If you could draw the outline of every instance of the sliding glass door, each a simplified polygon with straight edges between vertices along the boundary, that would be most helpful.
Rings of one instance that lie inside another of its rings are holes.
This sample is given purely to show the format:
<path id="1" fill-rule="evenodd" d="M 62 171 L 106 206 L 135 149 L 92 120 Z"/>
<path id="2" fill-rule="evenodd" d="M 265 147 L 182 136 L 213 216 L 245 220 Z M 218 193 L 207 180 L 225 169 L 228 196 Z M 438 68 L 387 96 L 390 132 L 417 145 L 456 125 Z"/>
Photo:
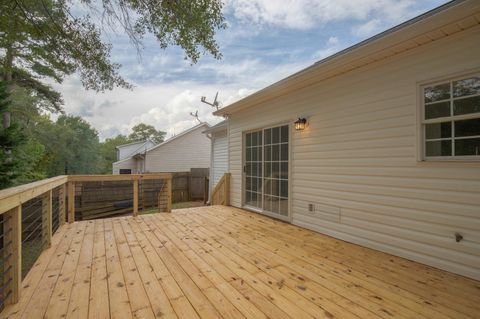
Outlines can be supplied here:
<path id="1" fill-rule="evenodd" d="M 263 131 L 256 131 L 254 132 L 246 133 L 245 138 L 245 163 L 244 167 L 245 173 L 245 204 L 252 207 L 258 208 L 262 209 L 262 181 L 263 159 L 262 145 L 263 135 Z"/>
<path id="2" fill-rule="evenodd" d="M 268 128 L 245 134 L 244 152 L 245 156 L 244 175 L 245 173 L 245 206 L 257 209 L 269 215 L 286 218 L 288 215 L 289 183 L 288 179 L 289 157 L 289 125 Z"/>

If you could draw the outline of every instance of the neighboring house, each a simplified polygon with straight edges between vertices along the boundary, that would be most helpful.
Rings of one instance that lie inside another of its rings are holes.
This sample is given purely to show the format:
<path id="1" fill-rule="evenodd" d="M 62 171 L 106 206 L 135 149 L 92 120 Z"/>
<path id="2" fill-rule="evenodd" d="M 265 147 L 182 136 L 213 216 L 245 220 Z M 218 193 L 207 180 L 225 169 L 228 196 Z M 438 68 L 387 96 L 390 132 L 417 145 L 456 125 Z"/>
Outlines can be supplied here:
<path id="1" fill-rule="evenodd" d="M 224 173 L 228 171 L 228 141 L 227 134 L 228 124 L 226 120 L 225 120 L 211 127 L 203 132 L 205 134 L 210 137 L 211 143 L 211 158 L 210 167 L 209 190 L 209 194 L 224 174 Z"/>
<path id="2" fill-rule="evenodd" d="M 128 157 L 113 163 L 113 173 L 118 174 L 129 170 L 133 173 L 160 172 L 179 172 L 190 171 L 191 168 L 208 168 L 210 165 L 210 150 L 211 144 L 209 138 L 201 132 L 209 128 L 209 124 L 203 123 L 174 136 L 164 142 L 144 150 L 135 153 Z"/>
<path id="3" fill-rule="evenodd" d="M 144 152 L 156 145 L 152 140 L 145 140 L 143 141 L 139 141 L 126 144 L 120 145 L 116 147 L 117 151 L 117 162 L 113 163 L 113 167 L 115 168 L 115 163 L 122 163 L 119 167 L 117 172 L 113 171 L 113 173 L 120 174 L 129 174 L 138 172 L 143 170 L 139 162 L 135 161 L 133 157 L 138 154 L 146 153 Z"/>
<path id="4" fill-rule="evenodd" d="M 480 1 L 453 1 L 416 18 L 340 52 L 214 113 L 228 117 L 229 169 L 231 174 L 230 201 L 233 206 L 245 208 L 344 240 L 376 249 L 480 280 Z M 305 130 L 294 130 L 294 123 L 299 117 L 307 120 Z"/>
<path id="5" fill-rule="evenodd" d="M 123 160 L 136 154 L 144 151 L 156 145 L 155 144 L 154 142 L 150 140 L 143 140 L 145 141 L 140 141 L 134 142 L 127 144 L 120 145 L 116 147 L 117 151 L 117 161 Z"/>

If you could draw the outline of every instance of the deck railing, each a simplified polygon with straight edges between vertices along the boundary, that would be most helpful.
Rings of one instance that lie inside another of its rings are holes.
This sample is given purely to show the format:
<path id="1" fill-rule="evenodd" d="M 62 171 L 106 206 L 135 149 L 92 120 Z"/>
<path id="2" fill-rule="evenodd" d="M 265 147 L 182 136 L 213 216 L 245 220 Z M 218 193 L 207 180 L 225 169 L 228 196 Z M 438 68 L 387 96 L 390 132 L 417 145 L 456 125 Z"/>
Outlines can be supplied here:
<path id="1" fill-rule="evenodd" d="M 222 205 L 229 206 L 230 190 L 230 173 L 225 173 L 219 181 L 212 191 L 211 198 L 211 205 Z"/>
<path id="2" fill-rule="evenodd" d="M 152 174 L 113 175 L 81 175 L 59 176 L 0 191 L 0 311 L 8 304 L 12 304 L 18 302 L 20 295 L 22 279 L 33 265 L 42 251 L 51 245 L 52 235 L 67 222 L 72 224 L 75 220 L 102 217 L 107 215 L 130 214 L 137 216 L 140 210 L 154 210 L 162 212 L 171 212 L 171 205 L 172 175 L 168 173 L 154 173 Z"/>

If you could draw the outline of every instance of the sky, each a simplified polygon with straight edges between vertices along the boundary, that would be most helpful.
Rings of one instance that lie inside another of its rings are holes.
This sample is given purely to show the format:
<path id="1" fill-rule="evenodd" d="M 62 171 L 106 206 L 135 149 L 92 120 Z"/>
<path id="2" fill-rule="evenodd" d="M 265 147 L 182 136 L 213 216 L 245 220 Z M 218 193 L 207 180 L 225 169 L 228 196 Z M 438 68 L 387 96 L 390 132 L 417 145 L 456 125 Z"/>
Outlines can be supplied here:
<path id="1" fill-rule="evenodd" d="M 447 2 L 438 0 L 224 0 L 224 13 L 228 28 L 217 33 L 216 38 L 223 56 L 222 60 L 216 60 L 209 56 L 203 56 L 195 66 L 185 60 L 182 50 L 177 47 L 161 49 L 153 37 L 146 37 L 140 58 L 125 34 L 108 34 L 104 36 L 112 43 L 112 61 L 121 64 L 120 74 L 135 86 L 133 90 L 117 89 L 103 93 L 84 90 L 77 76 L 73 75 L 54 87 L 62 93 L 65 101 L 65 111 L 69 114 L 80 115 L 98 131 L 101 140 L 121 134 L 128 134 L 133 126 L 142 122 L 167 132 L 167 138 L 197 124 L 190 112 L 198 111 L 199 119 L 214 125 L 222 119 L 212 115 L 213 108 L 199 101 L 203 95 L 211 102 L 218 91 L 220 105 L 225 106 L 244 97 L 341 50 Z"/>

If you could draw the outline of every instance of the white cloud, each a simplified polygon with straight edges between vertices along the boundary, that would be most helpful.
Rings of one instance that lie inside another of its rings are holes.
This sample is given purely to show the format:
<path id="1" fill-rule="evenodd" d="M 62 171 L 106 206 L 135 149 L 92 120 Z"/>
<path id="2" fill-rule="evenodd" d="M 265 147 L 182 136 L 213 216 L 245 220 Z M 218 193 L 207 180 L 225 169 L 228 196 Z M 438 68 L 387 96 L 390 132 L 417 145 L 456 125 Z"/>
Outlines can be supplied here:
<path id="1" fill-rule="evenodd" d="M 341 50 L 343 48 L 342 47 L 338 38 L 333 36 L 331 36 L 327 41 L 325 45 L 322 49 L 316 51 L 313 55 L 314 58 L 318 60 L 323 59 Z"/>
<path id="2" fill-rule="evenodd" d="M 371 36 L 378 32 L 381 28 L 382 27 L 382 23 L 380 19 L 373 19 L 369 21 L 353 28 L 353 34 L 360 37 L 366 37 Z"/>
<path id="3" fill-rule="evenodd" d="M 398 21 L 403 19 L 411 14 L 410 7 L 416 3 L 412 0 L 334 0 L 284 0 L 280 1 L 276 0 L 226 0 L 226 12 L 232 13 L 236 18 L 250 23 L 261 24 L 266 24 L 288 28 L 304 30 L 330 22 L 355 19 L 356 20 L 362 20 L 367 19 L 370 15 L 375 13 L 389 20 Z"/>

